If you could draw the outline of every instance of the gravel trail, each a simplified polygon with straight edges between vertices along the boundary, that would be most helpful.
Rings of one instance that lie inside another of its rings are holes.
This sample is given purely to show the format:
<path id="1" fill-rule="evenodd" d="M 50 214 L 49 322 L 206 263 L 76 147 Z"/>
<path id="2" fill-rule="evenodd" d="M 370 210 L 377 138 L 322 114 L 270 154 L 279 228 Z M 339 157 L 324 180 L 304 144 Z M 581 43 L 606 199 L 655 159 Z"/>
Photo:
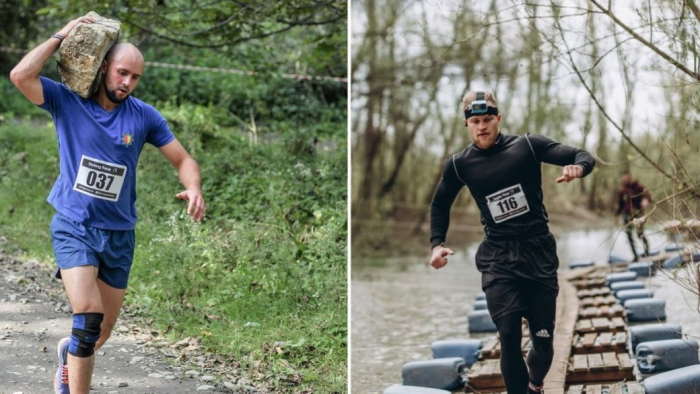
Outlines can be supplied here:
<path id="1" fill-rule="evenodd" d="M 53 393 L 53 379 L 57 367 L 56 346 L 58 341 L 69 333 L 72 325 L 71 311 L 59 280 L 54 279 L 50 270 L 44 265 L 37 262 L 18 260 L 0 251 L 0 394 L 16 394 Z M 182 357 L 187 347 L 196 347 L 196 340 L 189 339 L 173 344 L 158 338 L 158 333 L 146 330 L 127 316 L 121 316 L 110 339 L 97 353 L 91 393 L 120 394 L 167 394 L 207 392 L 243 393 L 262 392 L 240 381 L 235 384 L 226 379 L 231 374 L 221 373 L 224 368 L 206 355 L 187 353 L 188 357 Z"/>

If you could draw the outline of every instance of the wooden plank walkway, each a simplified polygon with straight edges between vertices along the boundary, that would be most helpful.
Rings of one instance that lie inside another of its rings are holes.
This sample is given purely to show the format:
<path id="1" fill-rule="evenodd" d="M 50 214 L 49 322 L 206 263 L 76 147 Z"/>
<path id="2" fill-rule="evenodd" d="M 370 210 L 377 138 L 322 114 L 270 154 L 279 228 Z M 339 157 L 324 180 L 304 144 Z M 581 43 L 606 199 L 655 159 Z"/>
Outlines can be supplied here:
<path id="1" fill-rule="evenodd" d="M 615 381 L 634 380 L 633 365 L 627 353 L 620 353 L 608 352 L 606 353 L 597 353 L 573 355 L 570 359 L 570 364 L 568 368 L 569 374 L 567 378 L 568 382 L 573 383 Z"/>
<path id="2" fill-rule="evenodd" d="M 610 394 L 645 394 L 641 383 L 634 382 L 620 382 L 622 383 L 574 385 L 569 386 L 566 394 L 601 394 L 606 392 Z"/>
<path id="3" fill-rule="evenodd" d="M 605 393 L 612 394 L 644 394 L 642 383 L 632 382 L 622 382 L 620 383 L 588 384 L 586 385 L 580 384 L 572 385 L 567 388 L 566 394 L 601 394 Z M 509 394 L 505 391 L 489 391 L 493 394 Z"/>
<path id="4" fill-rule="evenodd" d="M 606 296 L 612 294 L 610 288 L 606 286 L 601 287 L 597 287 L 580 290 L 576 293 L 580 299 L 591 297 Z"/>
<path id="5" fill-rule="evenodd" d="M 618 304 L 613 305 L 592 306 L 579 309 L 579 317 L 583 319 L 595 318 L 602 317 L 607 317 L 611 318 L 616 317 L 621 317 L 625 316 L 625 310 L 623 306 Z"/>
<path id="6" fill-rule="evenodd" d="M 501 350 L 500 339 L 497 337 L 486 340 L 481 350 L 480 359 L 499 359 L 501 354 Z M 523 336 L 521 342 L 522 354 L 525 356 L 532 346 L 529 336 Z"/>
<path id="7" fill-rule="evenodd" d="M 500 391 L 505 389 L 501 372 L 499 359 L 489 359 L 474 364 L 467 374 L 467 389 L 471 389 L 480 393 L 486 391 Z"/>
<path id="8" fill-rule="evenodd" d="M 610 272 L 610 267 L 590 267 L 565 272 L 560 275 L 559 284 L 560 290 L 557 300 L 556 323 L 554 335 L 554 360 L 545 381 L 546 394 L 643 394 L 641 386 L 634 382 L 633 363 L 627 352 L 627 326 L 624 310 L 611 294 L 609 288 L 604 285 L 605 275 Z M 481 393 L 500 393 L 505 391 L 500 369 L 500 344 L 496 338 L 484 343 L 481 360 L 477 362 L 467 374 L 468 383 L 465 391 Z M 528 337 L 523 339 L 523 356 L 531 345 Z"/>
<path id="9" fill-rule="evenodd" d="M 618 300 L 614 296 L 609 294 L 609 289 L 607 288 L 607 295 L 602 295 L 582 297 L 579 294 L 580 305 L 582 308 L 593 307 L 610 306 L 618 304 Z M 583 290 L 578 293 L 580 293 L 588 290 Z"/>
<path id="10" fill-rule="evenodd" d="M 627 336 L 626 332 L 611 332 L 591 332 L 583 334 L 575 334 L 572 346 L 572 354 L 578 354 L 600 353 L 609 352 L 625 352 L 627 344 Z"/>
<path id="11" fill-rule="evenodd" d="M 554 335 L 554 358 L 549 372 L 545 380 L 546 394 L 564 394 L 565 387 L 567 376 L 569 358 L 574 335 L 574 328 L 577 318 L 579 306 L 579 301 L 577 296 L 576 289 L 570 281 L 560 278 L 559 283 L 559 294 L 557 300 L 556 323 Z"/>
<path id="12" fill-rule="evenodd" d="M 611 318 L 603 317 L 598 318 L 586 319 L 582 319 L 577 322 L 575 329 L 577 333 L 582 334 L 590 332 L 602 332 L 606 331 L 619 332 L 626 332 L 626 325 L 625 320 L 621 317 L 615 317 Z"/>
<path id="13" fill-rule="evenodd" d="M 606 281 L 605 277 L 595 277 L 593 278 L 588 278 L 573 280 L 572 279 L 571 284 L 580 290 L 583 289 L 589 289 L 598 288 L 602 287 L 606 285 Z"/>

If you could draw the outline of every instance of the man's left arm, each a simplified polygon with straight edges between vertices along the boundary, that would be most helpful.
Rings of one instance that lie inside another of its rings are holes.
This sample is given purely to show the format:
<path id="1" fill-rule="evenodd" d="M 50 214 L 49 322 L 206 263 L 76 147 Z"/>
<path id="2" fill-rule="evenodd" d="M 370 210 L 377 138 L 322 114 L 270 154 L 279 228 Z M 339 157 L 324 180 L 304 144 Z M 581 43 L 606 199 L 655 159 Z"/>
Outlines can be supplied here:
<path id="1" fill-rule="evenodd" d="M 563 166 L 562 176 L 556 179 L 556 183 L 569 182 L 574 179 L 584 177 L 591 173 L 596 163 L 595 158 L 585 150 L 561 144 L 543 136 L 537 135 L 529 134 L 528 139 L 537 160 L 543 162 L 556 165 Z"/>
<path id="2" fill-rule="evenodd" d="M 178 170 L 179 177 L 181 182 L 184 186 L 185 190 L 175 195 L 178 199 L 187 200 L 188 204 L 187 212 L 194 221 L 201 221 L 204 216 L 206 208 L 201 189 L 201 173 L 197 163 L 187 152 L 176 138 L 162 147 L 158 148 L 174 168 Z"/>

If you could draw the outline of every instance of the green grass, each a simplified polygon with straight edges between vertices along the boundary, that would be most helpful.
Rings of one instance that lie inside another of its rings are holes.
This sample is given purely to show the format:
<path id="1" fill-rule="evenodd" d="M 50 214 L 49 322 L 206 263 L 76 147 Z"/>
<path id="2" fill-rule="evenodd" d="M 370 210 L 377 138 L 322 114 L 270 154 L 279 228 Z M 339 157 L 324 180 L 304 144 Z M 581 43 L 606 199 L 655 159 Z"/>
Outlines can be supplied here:
<path id="1" fill-rule="evenodd" d="M 203 224 L 193 224 L 185 214 L 185 204 L 173 198 L 181 188 L 175 172 L 155 148 L 145 148 L 137 170 L 139 222 L 136 229 L 137 247 L 126 302 L 132 312 L 153 322 L 153 327 L 174 341 L 191 336 L 200 339 L 202 348 L 237 366 L 251 384 L 262 383 L 282 392 L 302 391 L 324 393 L 347 392 L 346 183 L 346 154 L 343 148 L 330 153 L 317 153 L 293 136 L 283 136 L 279 142 L 253 145 L 235 130 L 218 128 L 197 110 L 172 108 L 165 112 L 177 136 L 198 160 L 203 172 L 203 189 L 208 206 L 207 219 Z M 45 201 L 59 169 L 54 127 L 0 124 L 0 232 L 25 255 L 53 264 L 48 225 L 54 209 Z M 339 146 L 345 146 L 344 137 L 339 137 Z"/>

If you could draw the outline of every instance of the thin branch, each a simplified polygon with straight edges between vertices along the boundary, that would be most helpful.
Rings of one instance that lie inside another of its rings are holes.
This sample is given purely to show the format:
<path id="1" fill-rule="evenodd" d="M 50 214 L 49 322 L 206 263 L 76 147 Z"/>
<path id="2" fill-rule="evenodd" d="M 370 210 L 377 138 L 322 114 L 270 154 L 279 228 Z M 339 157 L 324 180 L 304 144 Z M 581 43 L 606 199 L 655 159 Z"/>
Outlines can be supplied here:
<path id="1" fill-rule="evenodd" d="M 229 45 L 234 45 L 253 40 L 264 38 L 290 30 L 296 26 L 289 25 L 283 28 L 262 34 L 254 35 L 216 44 L 197 44 L 176 39 L 169 35 L 164 35 L 152 29 L 148 28 L 129 19 L 128 23 L 142 30 L 165 40 L 184 46 L 198 48 L 220 48 Z"/>
<path id="2" fill-rule="evenodd" d="M 700 10 L 697 5 L 696 5 L 694 0 L 686 0 L 685 2 L 688 7 L 689 7 L 696 18 L 700 23 Z"/>
<path id="3" fill-rule="evenodd" d="M 333 18 L 320 21 L 306 21 L 311 18 L 308 18 L 304 20 L 290 21 L 279 19 L 277 21 L 284 24 L 296 26 L 309 26 L 320 25 L 331 24 L 336 22 L 346 17 L 346 15 L 340 14 Z M 313 15 L 310 16 L 313 17 Z"/>
<path id="4" fill-rule="evenodd" d="M 631 35 L 638 41 L 655 52 L 665 60 L 673 65 L 677 68 L 696 80 L 700 80 L 700 75 L 697 73 L 689 69 L 684 65 L 679 62 L 650 42 L 646 40 L 625 24 L 614 15 L 611 8 L 605 9 L 595 0 L 588 0 L 611 18 L 616 24 Z"/>
<path id="5" fill-rule="evenodd" d="M 679 195 L 687 193 L 699 187 L 699 185 L 691 185 L 660 200 L 654 203 L 652 209 L 647 213 L 639 218 L 635 219 L 627 224 L 626 227 L 634 226 L 642 224 L 646 221 L 649 216 L 651 216 L 658 206 L 663 203 L 678 196 Z"/>
<path id="6" fill-rule="evenodd" d="M 623 40 L 617 43 L 616 44 L 615 46 L 611 48 L 598 58 L 595 62 L 589 69 L 590 70 L 594 69 L 609 53 L 618 48 L 624 43 L 633 39 L 633 38 L 629 37 L 629 38 Z"/>
<path id="7" fill-rule="evenodd" d="M 643 152 L 616 122 L 612 119 L 586 82 L 578 68 L 571 54 L 568 43 L 561 29 L 560 31 L 562 39 L 567 49 L 567 53 L 570 63 L 583 86 L 588 92 L 593 101 L 608 121 L 619 131 L 622 136 L 630 145 L 634 149 L 647 161 L 665 176 L 675 182 L 676 180 L 672 175 L 668 173 Z M 557 27 L 561 27 L 560 23 L 557 20 Z"/>

